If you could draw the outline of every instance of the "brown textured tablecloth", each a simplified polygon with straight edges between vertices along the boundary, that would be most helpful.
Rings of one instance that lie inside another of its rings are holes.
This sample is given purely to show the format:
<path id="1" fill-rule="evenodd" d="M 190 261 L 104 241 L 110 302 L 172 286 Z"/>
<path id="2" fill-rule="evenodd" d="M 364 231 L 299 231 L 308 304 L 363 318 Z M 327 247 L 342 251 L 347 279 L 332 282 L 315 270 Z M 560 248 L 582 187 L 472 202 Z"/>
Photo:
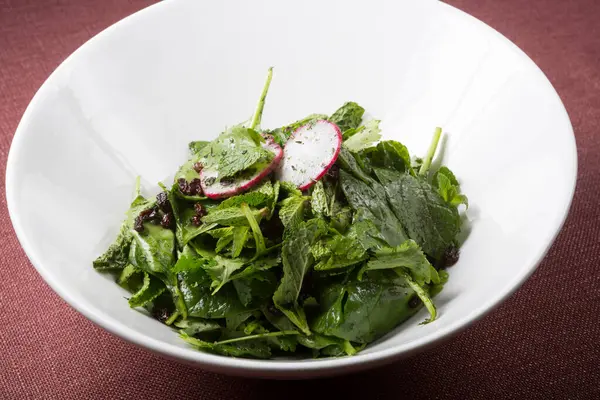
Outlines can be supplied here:
<path id="1" fill-rule="evenodd" d="M 568 399 L 600 399 L 600 180 L 600 0 L 450 0 L 452 4 L 487 22 L 521 47 L 547 74 L 566 106 L 575 130 L 579 159 L 579 178 L 571 213 L 553 248 L 532 278 L 501 307 L 441 347 L 382 368 L 344 377 L 302 382 L 285 382 L 241 379 L 212 374 L 169 361 L 107 333 L 70 308 L 43 281 L 22 252 L 9 221 L 5 198 L 1 195 L 0 288 L 0 399 L 277 399 L 307 398 L 331 389 L 337 398 Z M 125 16 L 152 3 L 148 0 L 0 0 L 0 158 L 4 166 L 13 133 L 31 97 L 54 68 L 70 53 L 96 33 Z M 0 184 L 4 193 L 5 168 L 1 169 Z"/>

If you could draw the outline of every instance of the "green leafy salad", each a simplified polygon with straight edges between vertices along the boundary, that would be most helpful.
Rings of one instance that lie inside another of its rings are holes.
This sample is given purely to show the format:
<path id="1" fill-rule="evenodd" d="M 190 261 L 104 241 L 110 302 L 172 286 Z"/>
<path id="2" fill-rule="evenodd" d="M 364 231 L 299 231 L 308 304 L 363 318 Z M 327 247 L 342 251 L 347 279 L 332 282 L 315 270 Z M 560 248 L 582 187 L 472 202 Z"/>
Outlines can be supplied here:
<path id="1" fill-rule="evenodd" d="M 271 68 L 258 105 L 250 121 L 231 127 L 210 142 L 200 141 L 189 143 L 190 157 L 175 174 L 174 182 L 159 184 L 161 191 L 153 198 L 142 197 L 139 186 L 115 241 L 92 263 L 95 269 L 114 275 L 117 283 L 131 293 L 128 303 L 178 331 L 182 339 L 200 350 L 236 357 L 268 358 L 292 356 L 327 357 L 353 355 L 378 338 L 384 336 L 424 307 L 429 313 L 428 324 L 437 318 L 433 299 L 449 277 L 444 269 L 458 261 L 461 218 L 459 207 L 468 205 L 454 174 L 445 166 L 433 169 L 432 162 L 442 131 L 436 128 L 429 150 L 423 157 L 411 157 L 407 148 L 398 141 L 381 139 L 379 120 L 362 118 L 365 110 L 353 101 L 343 105 L 331 115 L 315 114 L 275 130 L 260 128 L 261 117 L 272 76 Z"/>

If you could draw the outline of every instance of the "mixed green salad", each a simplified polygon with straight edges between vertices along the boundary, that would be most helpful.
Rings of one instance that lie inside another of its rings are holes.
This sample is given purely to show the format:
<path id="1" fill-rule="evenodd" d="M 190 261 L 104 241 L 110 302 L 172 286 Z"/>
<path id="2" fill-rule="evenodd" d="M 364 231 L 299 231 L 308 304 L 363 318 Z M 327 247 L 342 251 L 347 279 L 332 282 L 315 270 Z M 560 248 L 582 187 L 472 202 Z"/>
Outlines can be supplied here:
<path id="1" fill-rule="evenodd" d="M 461 230 L 460 205 L 468 205 L 454 174 L 445 167 L 431 168 L 442 130 L 436 129 L 428 152 L 422 158 L 411 157 L 406 146 L 394 140 L 381 140 L 379 120 L 363 118 L 365 109 L 350 101 L 330 115 L 315 114 L 278 129 L 260 129 L 261 117 L 272 75 L 271 68 L 257 108 L 250 121 L 231 127 L 210 142 L 196 141 L 189 144 L 190 157 L 178 170 L 170 186 L 160 183 L 161 190 L 155 198 L 142 197 L 138 180 L 136 194 L 114 243 L 92 263 L 95 269 L 113 274 L 118 284 L 132 293 L 128 300 L 130 306 L 146 310 L 151 316 L 179 331 L 184 341 L 202 350 L 235 357 L 271 358 L 285 355 L 323 357 L 351 355 L 388 333 L 424 307 L 430 315 L 425 324 L 437 319 L 433 299 L 449 277 L 444 269 L 458 261 L 459 247 L 457 236 Z"/>

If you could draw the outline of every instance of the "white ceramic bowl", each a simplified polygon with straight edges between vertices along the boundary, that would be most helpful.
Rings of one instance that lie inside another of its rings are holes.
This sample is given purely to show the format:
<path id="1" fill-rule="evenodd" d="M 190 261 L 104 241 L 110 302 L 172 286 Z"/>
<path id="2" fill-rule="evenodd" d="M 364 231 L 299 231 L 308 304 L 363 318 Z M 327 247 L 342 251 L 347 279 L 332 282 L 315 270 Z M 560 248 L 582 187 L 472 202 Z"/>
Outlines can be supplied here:
<path id="1" fill-rule="evenodd" d="M 110 27 L 76 51 L 46 81 L 28 107 L 17 130 L 9 156 L 6 185 L 9 210 L 18 238 L 36 269 L 60 296 L 92 321 L 133 343 L 210 370 L 249 376 L 294 378 L 327 375 L 370 367 L 413 354 L 459 331 L 499 304 L 531 274 L 549 248 L 567 215 L 576 180 L 576 147 L 570 123 L 561 101 L 544 75 L 524 53 L 488 26 L 448 5 L 434 1 L 324 1 L 232 0 L 223 2 L 169 1 L 156 4 Z M 185 160 L 188 140 L 213 138 L 226 126 L 247 119 L 252 112 L 268 66 L 276 67 L 262 126 L 275 127 L 314 112 L 330 113 L 346 100 L 355 100 L 383 122 L 384 136 L 404 142 L 413 153 L 424 153 L 435 126 L 442 126 L 448 134 L 444 161 L 460 178 L 472 205 L 468 213 L 471 229 L 458 264 L 450 270 L 450 282 L 437 300 L 440 318 L 433 324 L 418 325 L 425 317 L 424 311 L 354 357 L 299 361 L 285 360 L 265 361 L 227 358 L 200 352 L 188 347 L 172 330 L 127 305 L 124 291 L 111 280 L 93 270 L 90 263 L 114 237 L 131 197 L 134 179 L 138 174 L 151 192 Z"/>

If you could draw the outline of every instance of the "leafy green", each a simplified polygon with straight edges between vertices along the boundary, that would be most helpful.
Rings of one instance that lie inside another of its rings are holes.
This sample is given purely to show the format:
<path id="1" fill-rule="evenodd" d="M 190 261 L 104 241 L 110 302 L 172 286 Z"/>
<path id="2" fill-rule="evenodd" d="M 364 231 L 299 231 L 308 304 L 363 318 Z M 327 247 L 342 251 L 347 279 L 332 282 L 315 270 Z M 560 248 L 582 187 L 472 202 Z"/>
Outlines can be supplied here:
<path id="1" fill-rule="evenodd" d="M 414 315 L 419 308 L 410 308 L 409 301 L 414 292 L 409 285 L 405 278 L 382 271 L 369 271 L 362 281 L 352 279 L 345 283 L 336 283 L 324 290 L 320 299 L 321 313 L 310 326 L 313 331 L 322 334 L 360 343 L 369 343 L 388 333 L 399 324 Z"/>
<path id="2" fill-rule="evenodd" d="M 460 229 L 461 220 L 456 207 L 449 206 L 435 189 L 424 180 L 404 173 L 396 180 L 385 185 L 385 191 L 389 202 L 395 214 L 405 227 L 409 237 L 415 241 L 423 250 L 427 254 L 436 259 L 440 258 L 443 252 L 454 240 Z"/>
<path id="3" fill-rule="evenodd" d="M 128 300 L 130 307 L 141 307 L 145 306 L 151 302 L 163 293 L 166 289 L 165 285 L 158 279 L 154 278 L 150 275 L 148 273 L 144 272 L 143 286 Z"/>
<path id="4" fill-rule="evenodd" d="M 256 247 L 256 254 L 255 258 L 257 258 L 261 255 L 266 252 L 266 247 L 263 235 L 259 226 L 259 223 L 247 204 L 242 204 L 241 208 L 248 221 L 248 225 L 249 224 L 252 231 Z"/>
<path id="5" fill-rule="evenodd" d="M 330 215 L 329 204 L 323 183 L 323 181 L 318 181 L 313 187 L 311 199 L 311 208 L 313 212 L 317 215 L 322 217 Z"/>
<path id="6" fill-rule="evenodd" d="M 196 154 L 206 147 L 210 142 L 206 141 L 193 141 L 188 144 L 188 147 L 192 155 Z"/>
<path id="7" fill-rule="evenodd" d="M 364 156 L 368 158 L 371 164 L 376 167 L 391 169 L 400 172 L 408 172 L 414 175 L 414 171 L 412 169 L 410 156 L 407 148 L 402 144 L 396 141 L 390 140 L 379 142 L 376 147 L 364 151 Z"/>
<path id="8" fill-rule="evenodd" d="M 304 215 L 307 203 L 309 198 L 305 196 L 291 196 L 280 202 L 279 218 L 280 218 L 286 230 L 294 230 L 304 219 Z"/>
<path id="9" fill-rule="evenodd" d="M 245 203 L 246 204 L 251 207 L 259 208 L 264 207 L 270 207 L 274 194 L 274 186 L 268 179 L 257 187 L 245 193 L 228 198 L 222 201 L 215 209 L 219 210 L 238 207 Z"/>
<path id="10" fill-rule="evenodd" d="M 192 317 L 187 319 L 178 321 L 173 324 L 180 329 L 182 333 L 191 336 L 201 335 L 202 334 L 220 332 L 221 331 L 221 327 L 216 321 Z"/>
<path id="11" fill-rule="evenodd" d="M 356 129 L 360 124 L 362 120 L 363 115 L 365 111 L 363 107 L 354 102 L 347 102 L 337 110 L 329 117 L 329 121 L 335 123 L 339 127 L 342 132 L 344 132 L 349 129 Z"/>
<path id="12" fill-rule="evenodd" d="M 133 239 L 132 232 L 135 219 L 140 212 L 150 208 L 154 205 L 154 201 L 148 201 L 142 196 L 138 194 L 131 204 L 129 209 L 126 214 L 126 218 L 121 225 L 120 230 L 115 241 L 109 247 L 106 252 L 93 261 L 93 267 L 98 270 L 105 270 L 124 269 L 129 263 L 130 246 Z"/>
<path id="13" fill-rule="evenodd" d="M 340 172 L 340 179 L 341 187 L 350 205 L 356 212 L 354 219 L 356 221 L 362 221 L 366 220 L 370 221 L 378 228 L 380 237 L 384 240 L 391 246 L 396 246 L 403 242 L 407 239 L 401 224 L 390 208 L 384 195 L 385 189 L 379 184 L 373 181 L 370 185 L 360 181 L 342 169 Z"/>
<path id="14" fill-rule="evenodd" d="M 284 239 L 284 243 L 282 248 L 283 268 L 284 273 L 280 284 L 273 297 L 273 300 L 277 308 L 283 312 L 288 318 L 306 334 L 310 334 L 304 311 L 298 303 L 298 298 L 304 277 L 314 261 L 309 249 L 318 240 L 319 236 L 327 232 L 327 225 L 320 219 L 314 219 L 301 223 Z"/>
<path id="15" fill-rule="evenodd" d="M 202 222 L 206 225 L 217 224 L 224 226 L 249 226 L 248 220 L 244 212 L 241 207 L 230 207 L 211 211 L 207 215 L 202 218 Z M 259 220 L 269 211 L 265 208 L 258 210 L 252 210 L 252 214 L 254 218 Z"/>
<path id="16" fill-rule="evenodd" d="M 232 254 L 232 258 L 239 257 L 248 239 L 249 227 L 242 226 L 238 226 L 233 228 L 233 235 Z"/>
<path id="17" fill-rule="evenodd" d="M 326 120 L 329 116 L 322 114 L 312 114 L 304 118 L 288 125 L 268 132 L 270 134 L 274 137 L 276 142 L 283 147 L 293 132 L 300 127 L 309 124 L 313 123 L 319 120 Z"/>
<path id="18" fill-rule="evenodd" d="M 460 186 L 458 181 L 452 171 L 443 165 L 433 176 L 433 184 L 442 198 L 449 204 L 456 207 L 463 203 L 468 209 L 468 200 L 466 196 L 460 193 Z"/>
<path id="19" fill-rule="evenodd" d="M 361 129 L 354 134 L 342 143 L 349 151 L 357 152 L 366 148 L 370 146 L 381 138 L 379 123 L 382 121 L 376 120 L 370 120 L 364 125 L 360 127 Z"/>

